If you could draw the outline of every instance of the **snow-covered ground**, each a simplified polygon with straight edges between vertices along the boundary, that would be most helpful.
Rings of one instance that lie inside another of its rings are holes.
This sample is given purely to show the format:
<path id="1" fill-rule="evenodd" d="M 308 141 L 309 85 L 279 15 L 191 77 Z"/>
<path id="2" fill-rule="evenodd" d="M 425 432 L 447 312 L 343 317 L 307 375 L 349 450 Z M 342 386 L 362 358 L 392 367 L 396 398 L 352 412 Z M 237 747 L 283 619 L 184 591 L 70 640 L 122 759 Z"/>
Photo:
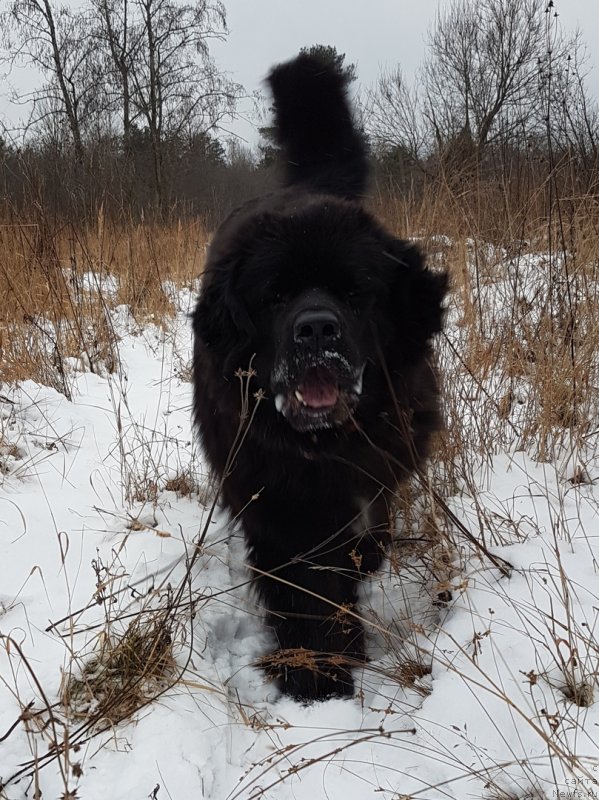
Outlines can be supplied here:
<path id="1" fill-rule="evenodd" d="M 599 713 L 597 701 L 599 600 L 599 545 L 597 432 L 588 437 L 584 454 L 563 445 L 563 457 L 543 464 L 508 443 L 471 468 L 477 487 L 456 484 L 456 495 L 444 498 L 458 521 L 446 526 L 445 576 L 440 576 L 428 555 L 413 547 L 364 587 L 363 613 L 368 625 L 371 662 L 357 678 L 358 696 L 303 706 L 279 695 L 253 663 L 270 646 L 257 603 L 248 588 L 242 537 L 221 510 L 210 516 L 213 492 L 190 428 L 190 292 L 169 288 L 179 312 L 167 326 L 139 325 L 122 305 L 111 312 L 121 362 L 113 374 L 83 372 L 81 363 L 71 361 L 72 402 L 50 388 L 28 381 L 0 392 L 0 799 L 55 798 L 86 800 L 180 799 L 360 800 L 599 797 Z M 72 687 L 107 637 L 122 634 L 137 615 L 156 615 L 175 598 L 174 655 L 185 673 L 171 686 L 158 682 L 153 688 L 159 696 L 127 720 L 87 726 L 96 700 L 77 698 Z M 512 565 L 508 576 L 485 558 L 459 527 L 460 522 L 492 552 Z M 483 393 L 485 426 L 500 425 Z M 194 486 L 192 495 L 177 490 L 182 475 Z M 449 581 L 451 594 L 440 604 L 437 593 Z M 518 427 L 519 404 L 515 402 L 510 424 Z M 193 542 L 206 533 L 198 556 Z M 461 424 L 475 424 L 465 412 Z"/>

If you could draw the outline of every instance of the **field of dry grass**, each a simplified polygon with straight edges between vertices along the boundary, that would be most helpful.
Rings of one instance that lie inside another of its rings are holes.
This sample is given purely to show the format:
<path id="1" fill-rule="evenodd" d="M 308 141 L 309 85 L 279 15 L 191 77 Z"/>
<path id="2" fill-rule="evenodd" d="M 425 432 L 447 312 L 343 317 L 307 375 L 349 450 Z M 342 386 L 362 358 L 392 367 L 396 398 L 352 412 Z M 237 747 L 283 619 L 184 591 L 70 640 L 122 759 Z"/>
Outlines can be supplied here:
<path id="1" fill-rule="evenodd" d="M 68 378 L 63 360 L 71 357 L 85 360 L 90 371 L 103 370 L 113 371 L 119 355 L 107 311 L 120 304 L 128 306 L 136 318 L 160 321 L 173 315 L 173 309 L 164 285 L 192 286 L 201 272 L 208 235 L 203 224 L 195 220 L 177 223 L 168 226 L 123 220 L 109 221 L 100 212 L 94 225 L 83 226 L 61 221 L 49 220 L 36 209 L 29 219 L 4 219 L 0 224 L 0 344 L 2 351 L 0 382 L 32 378 L 68 394 Z"/>

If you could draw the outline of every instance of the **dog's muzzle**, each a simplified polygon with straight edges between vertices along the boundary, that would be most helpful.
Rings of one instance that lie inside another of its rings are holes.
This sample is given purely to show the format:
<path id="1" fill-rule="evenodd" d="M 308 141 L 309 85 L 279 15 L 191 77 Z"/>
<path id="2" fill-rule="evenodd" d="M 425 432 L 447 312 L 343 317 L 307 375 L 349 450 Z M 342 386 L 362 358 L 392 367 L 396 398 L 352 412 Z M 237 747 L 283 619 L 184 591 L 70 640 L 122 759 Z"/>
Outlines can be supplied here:
<path id="1" fill-rule="evenodd" d="M 315 289 L 298 298 L 290 310 L 283 327 L 282 343 L 271 376 L 271 388 L 276 408 L 294 429 L 302 432 L 342 426 L 353 412 L 360 398 L 365 363 L 358 354 L 347 326 L 342 308 L 324 292 Z"/>

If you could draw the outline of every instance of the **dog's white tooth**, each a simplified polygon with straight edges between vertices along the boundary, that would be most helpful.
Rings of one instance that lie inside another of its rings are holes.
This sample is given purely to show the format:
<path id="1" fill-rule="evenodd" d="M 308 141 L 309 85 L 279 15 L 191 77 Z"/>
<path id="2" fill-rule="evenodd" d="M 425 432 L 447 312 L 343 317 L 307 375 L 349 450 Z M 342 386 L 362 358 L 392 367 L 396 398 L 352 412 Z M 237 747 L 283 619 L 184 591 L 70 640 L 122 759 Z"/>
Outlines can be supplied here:
<path id="1" fill-rule="evenodd" d="M 299 390 L 295 390 L 295 396 L 299 402 L 303 403 L 305 406 L 306 404 L 302 395 Z"/>
<path id="2" fill-rule="evenodd" d="M 358 395 L 361 395 L 363 387 L 363 377 L 365 366 L 363 366 L 361 370 L 358 378 L 353 388 L 353 392 Z"/>
<path id="3" fill-rule="evenodd" d="M 284 395 L 280 394 L 277 394 L 274 399 L 275 405 L 276 408 L 279 413 L 283 413 L 284 401 L 285 400 Z"/>

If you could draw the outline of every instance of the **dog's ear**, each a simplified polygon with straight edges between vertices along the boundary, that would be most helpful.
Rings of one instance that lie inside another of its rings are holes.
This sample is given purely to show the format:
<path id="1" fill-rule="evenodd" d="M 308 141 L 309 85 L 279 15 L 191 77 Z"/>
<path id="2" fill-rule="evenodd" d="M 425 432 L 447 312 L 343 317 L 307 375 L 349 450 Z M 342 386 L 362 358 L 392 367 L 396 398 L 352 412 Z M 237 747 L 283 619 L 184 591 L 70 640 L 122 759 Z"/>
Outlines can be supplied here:
<path id="1" fill-rule="evenodd" d="M 448 287 L 448 276 L 446 272 L 434 272 L 426 267 L 424 256 L 417 246 L 404 240 L 393 239 L 387 241 L 384 254 L 393 264 L 391 275 L 389 299 L 391 317 L 397 321 L 397 327 L 407 345 L 407 351 L 416 357 L 420 357 L 427 343 L 434 334 L 441 331 L 445 311 L 443 303 Z"/>
<path id="2" fill-rule="evenodd" d="M 193 315 L 193 327 L 194 335 L 203 342 L 206 347 L 222 354 L 223 359 L 227 359 L 235 353 L 240 343 L 245 342 L 255 334 L 255 327 L 244 304 L 235 289 L 241 264 L 238 260 L 224 260 L 208 265 L 203 281 L 199 300 Z"/>

